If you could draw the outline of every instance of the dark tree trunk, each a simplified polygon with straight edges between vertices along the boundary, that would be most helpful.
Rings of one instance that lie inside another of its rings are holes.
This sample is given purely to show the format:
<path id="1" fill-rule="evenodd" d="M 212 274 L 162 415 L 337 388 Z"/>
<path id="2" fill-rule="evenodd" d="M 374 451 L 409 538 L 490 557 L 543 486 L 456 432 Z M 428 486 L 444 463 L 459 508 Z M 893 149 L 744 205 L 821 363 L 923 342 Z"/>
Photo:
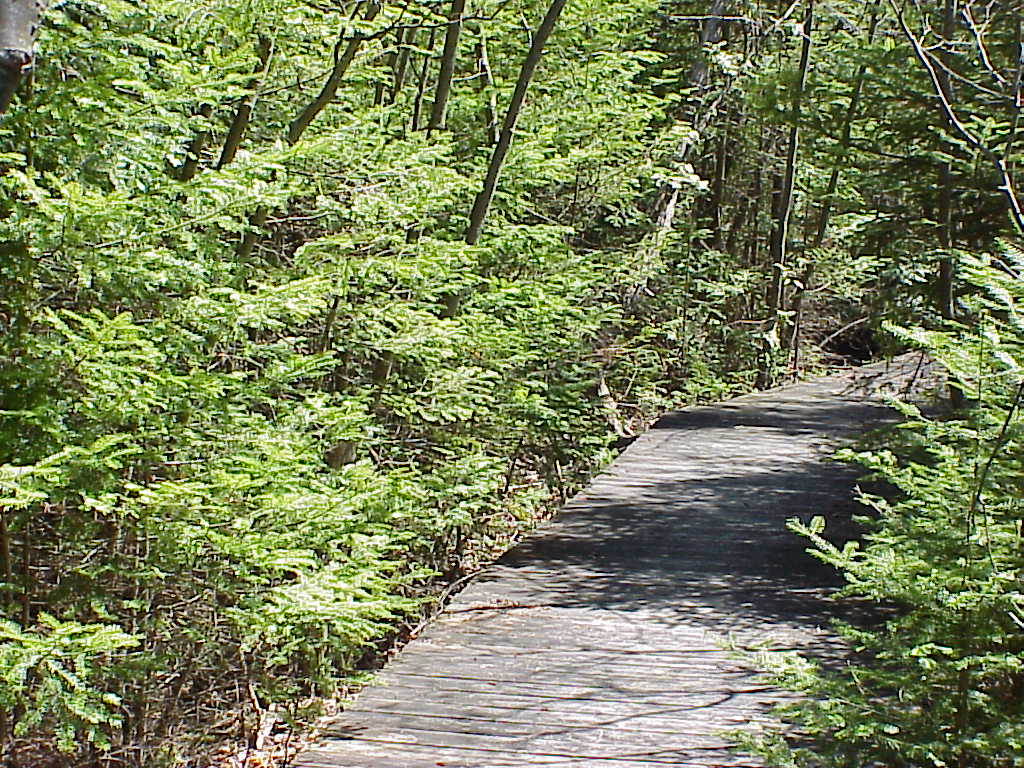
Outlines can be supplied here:
<path id="1" fill-rule="evenodd" d="M 361 33 L 357 33 L 348 40 L 342 51 L 343 40 L 339 40 L 335 49 L 335 61 L 331 73 L 316 98 L 305 107 L 290 125 L 288 136 L 288 144 L 295 144 L 313 121 L 333 99 L 343 79 L 365 39 Z M 376 2 L 371 2 L 363 17 L 363 21 L 371 21 L 380 13 L 381 5 Z"/>
<path id="2" fill-rule="evenodd" d="M 411 122 L 411 130 L 415 132 L 420 129 L 420 119 L 428 81 L 430 65 L 430 61 L 432 57 L 436 38 L 436 29 L 432 29 L 429 35 L 427 49 L 429 52 L 423 59 L 417 81 L 417 91 L 414 100 Z"/>
<path id="3" fill-rule="evenodd" d="M 833 165 L 818 215 L 814 234 L 808 249 L 811 261 L 806 266 L 799 287 L 793 300 L 794 323 L 787 344 L 787 349 L 792 351 L 793 369 L 795 374 L 799 376 L 801 332 L 803 324 L 805 295 L 812 287 L 816 266 L 814 262 L 816 252 L 824 243 L 833 208 L 841 170 L 851 143 L 853 124 L 859 109 L 866 77 L 866 64 L 860 64 L 854 76 L 854 86 L 844 119 L 840 142 L 840 152 Z M 873 41 L 877 29 L 879 16 L 878 12 L 880 0 L 876 0 L 872 6 L 867 35 L 868 44 Z"/>
<path id="4" fill-rule="evenodd" d="M 465 8 L 465 0 L 452 0 L 438 78 L 435 88 L 435 93 L 428 128 L 428 134 L 434 130 L 443 129 L 446 121 L 447 107 L 456 65 L 459 40 L 463 24 L 463 16 Z"/>
<path id="5" fill-rule="evenodd" d="M 634 306 L 647 289 L 648 275 L 662 249 L 666 239 L 672 230 L 680 192 L 679 184 L 674 181 L 666 181 L 659 187 L 654 207 L 655 229 L 651 240 L 642 246 L 643 250 L 640 257 L 639 280 L 630 290 L 628 300 Z M 689 73 L 689 83 L 703 97 L 708 81 L 709 71 L 704 50 L 706 45 L 720 42 L 722 38 L 723 16 L 728 0 L 714 0 L 702 25 L 699 40 L 701 50 Z M 704 131 L 714 117 L 714 110 L 700 110 L 701 104 L 691 104 L 687 111 L 686 120 L 692 123 L 697 136 Z M 693 142 L 688 137 L 676 148 L 675 163 L 682 165 L 693 149 Z"/>
<path id="6" fill-rule="evenodd" d="M 952 251 L 954 247 L 953 223 L 953 189 L 954 183 L 951 163 L 947 161 L 941 164 L 939 170 L 939 238 L 943 253 L 938 266 L 938 307 L 943 318 L 951 321 L 954 317 L 953 287 L 955 276 L 954 257 Z M 940 58 L 944 66 L 936 70 L 942 94 L 948 103 L 952 104 L 955 97 L 949 70 L 953 63 L 953 55 L 947 50 L 956 28 L 955 8 L 953 0 L 944 0 L 943 17 L 943 34 L 946 44 L 941 48 Z M 945 112 L 940 110 L 941 119 L 952 132 L 952 126 Z"/>
<path id="7" fill-rule="evenodd" d="M 504 161 L 511 145 L 516 124 L 523 105 L 528 87 L 542 56 L 544 45 L 555 27 L 567 0 L 553 0 L 546 14 L 534 35 L 531 47 L 524 62 L 496 145 L 493 152 L 482 190 L 476 197 L 470 216 L 470 222 L 465 237 L 467 244 L 474 245 L 478 240 L 493 197 Z"/>
<path id="8" fill-rule="evenodd" d="M 788 254 L 788 237 L 792 206 L 803 98 L 809 66 L 813 20 L 813 0 L 808 0 L 803 23 L 803 33 L 798 80 L 793 95 L 791 106 L 792 123 L 789 133 L 785 169 L 776 210 L 776 218 L 769 244 L 772 270 L 772 277 L 768 298 L 768 324 L 763 335 L 760 366 L 757 382 L 759 388 L 774 386 L 777 376 L 775 369 L 775 349 L 779 346 L 780 328 L 779 313 L 783 305 L 784 279 Z"/>
<path id="9" fill-rule="evenodd" d="M 409 29 L 402 38 L 398 53 L 394 70 L 394 77 L 389 99 L 390 103 L 394 103 L 401 91 L 405 81 L 410 55 L 410 50 L 415 44 L 419 29 Z"/>
<path id="10" fill-rule="evenodd" d="M 210 140 L 210 129 L 204 125 L 195 135 L 187 148 L 185 158 L 177 173 L 178 181 L 187 182 L 194 178 L 200 167 L 201 156 Z M 201 105 L 198 110 L 196 116 L 205 122 L 209 120 L 212 114 L 213 104 L 206 103 Z"/>
<path id="11" fill-rule="evenodd" d="M 228 165 L 233 161 L 250 122 L 260 84 L 262 80 L 266 75 L 272 50 L 271 42 L 267 37 L 260 35 L 257 47 L 258 59 L 253 72 L 253 78 L 249 84 L 249 93 L 238 105 L 222 149 L 217 168 L 220 169 Z"/>

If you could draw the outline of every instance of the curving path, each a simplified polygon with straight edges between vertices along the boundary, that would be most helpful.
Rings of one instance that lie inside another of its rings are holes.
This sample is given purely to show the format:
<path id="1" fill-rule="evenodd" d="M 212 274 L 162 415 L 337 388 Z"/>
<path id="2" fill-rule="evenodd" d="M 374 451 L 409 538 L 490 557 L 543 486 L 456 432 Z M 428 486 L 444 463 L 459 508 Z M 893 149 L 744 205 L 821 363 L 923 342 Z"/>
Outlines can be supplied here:
<path id="1" fill-rule="evenodd" d="M 476 579 L 420 637 L 408 646 L 327 730 L 319 746 L 300 755 L 297 768 L 491 768 L 540 765 L 597 768 L 755 765 L 751 759 L 730 753 L 723 731 L 764 720 L 767 706 L 783 694 L 765 686 L 727 647 L 801 648 L 827 654 L 833 642 L 824 628 L 830 608 L 824 597 L 836 585 L 835 575 L 804 552 L 802 541 L 784 529 L 787 517 L 825 514 L 832 532 L 849 524 L 856 471 L 826 461 L 832 445 L 891 418 L 878 395 L 904 386 L 916 374 L 917 356 L 669 414 L 639 439 L 554 518 Z"/>

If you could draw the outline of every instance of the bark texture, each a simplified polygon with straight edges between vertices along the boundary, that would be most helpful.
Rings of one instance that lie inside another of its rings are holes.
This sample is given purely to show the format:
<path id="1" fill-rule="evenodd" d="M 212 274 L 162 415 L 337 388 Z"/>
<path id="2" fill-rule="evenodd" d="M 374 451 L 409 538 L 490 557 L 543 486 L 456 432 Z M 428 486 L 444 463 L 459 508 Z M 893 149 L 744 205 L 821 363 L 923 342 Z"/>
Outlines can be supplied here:
<path id="1" fill-rule="evenodd" d="M 0 114 L 5 113 L 24 74 L 32 67 L 34 59 L 34 45 L 45 4 L 42 0 L 0 0 Z"/>
<path id="2" fill-rule="evenodd" d="M 233 162 L 251 120 L 252 113 L 255 107 L 260 84 L 266 77 L 273 48 L 271 40 L 267 36 L 260 35 L 257 46 L 257 60 L 254 70 L 252 79 L 249 84 L 249 93 L 238 105 L 229 130 L 224 142 L 217 168 L 221 169 Z"/>
<path id="3" fill-rule="evenodd" d="M 779 313 L 783 306 L 783 289 L 788 256 L 789 225 L 791 216 L 803 99 L 809 65 L 814 11 L 813 0 L 808 1 L 803 22 L 803 40 L 799 68 L 799 77 L 793 96 L 791 109 L 793 122 L 789 134 L 785 167 L 776 207 L 776 221 L 770 237 L 770 256 L 772 263 L 773 275 L 768 297 L 768 325 L 764 332 L 762 344 L 762 359 L 757 382 L 759 389 L 774 386 L 777 378 L 774 361 L 774 350 L 779 346 L 780 328 Z"/>

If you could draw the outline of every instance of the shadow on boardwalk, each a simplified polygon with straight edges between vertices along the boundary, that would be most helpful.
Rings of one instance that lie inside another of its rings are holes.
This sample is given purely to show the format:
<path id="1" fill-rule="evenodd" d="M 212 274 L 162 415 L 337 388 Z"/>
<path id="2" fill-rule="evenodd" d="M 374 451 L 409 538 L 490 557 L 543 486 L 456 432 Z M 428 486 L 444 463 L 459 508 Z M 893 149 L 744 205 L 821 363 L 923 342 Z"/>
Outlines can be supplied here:
<path id="1" fill-rule="evenodd" d="M 828 518 L 830 535 L 849 536 L 851 515 L 863 509 L 851 499 L 829 499 L 825 490 L 813 501 L 808 489 L 842 477 L 851 489 L 857 474 L 831 467 L 827 474 L 812 466 L 775 472 L 749 471 L 738 477 L 707 479 L 689 488 L 667 481 L 646 486 L 642 495 L 652 497 L 641 505 L 625 503 L 591 504 L 583 520 L 566 520 L 555 531 L 527 542 L 502 559 L 480 584 L 495 584 L 506 598 L 536 599 L 552 607 L 600 609 L 643 612 L 644 620 L 665 623 L 700 620 L 702 614 L 693 607 L 707 603 L 722 611 L 740 611 L 753 622 L 782 619 L 820 626 L 826 593 L 840 582 L 834 570 L 800 551 L 800 541 L 785 529 L 788 517 L 823 514 Z M 723 508 L 763 509 L 756 519 L 722 520 Z M 770 510 L 765 508 L 766 496 L 774 497 Z M 719 617 L 712 615 L 710 620 L 718 627 Z"/>
<path id="2" fill-rule="evenodd" d="M 856 472 L 826 460 L 833 444 L 890 418 L 873 394 L 886 376 L 876 367 L 668 415 L 644 435 L 554 519 L 505 556 L 455 599 L 447 611 L 330 727 L 324 745 L 299 757 L 302 768 L 372 766 L 492 768 L 529 765 L 590 766 L 744 766 L 751 760 L 731 753 L 722 731 L 765 720 L 767 707 L 781 698 L 728 651 L 726 646 L 796 648 L 822 653 L 836 651 L 836 641 L 824 630 L 831 608 L 826 596 L 837 586 L 836 575 L 804 552 L 804 542 L 784 529 L 787 518 L 825 515 L 834 537 L 849 535 Z M 897 383 L 913 369 L 906 364 L 887 377 Z"/>

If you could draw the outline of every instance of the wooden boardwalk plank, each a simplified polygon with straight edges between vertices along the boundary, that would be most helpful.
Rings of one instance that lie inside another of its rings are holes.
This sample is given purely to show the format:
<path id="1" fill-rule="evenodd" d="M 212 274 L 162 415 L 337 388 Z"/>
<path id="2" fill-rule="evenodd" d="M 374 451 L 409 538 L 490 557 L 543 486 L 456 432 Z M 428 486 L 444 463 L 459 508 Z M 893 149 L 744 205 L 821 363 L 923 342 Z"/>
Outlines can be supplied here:
<path id="1" fill-rule="evenodd" d="M 798 648 L 829 656 L 841 648 L 825 629 L 837 576 L 804 552 L 802 542 L 784 530 L 787 518 L 820 514 L 847 532 L 856 472 L 826 460 L 832 444 L 889 419 L 877 393 L 903 385 L 917 361 L 905 359 L 891 366 L 873 366 L 818 380 L 667 415 L 548 522 L 473 582 L 326 730 L 321 744 L 299 756 L 296 768 L 510 768 L 514 766 L 756 768 L 755 761 L 728 751 L 728 729 L 764 721 L 768 707 L 789 695 L 765 686 L 730 648 Z"/>

